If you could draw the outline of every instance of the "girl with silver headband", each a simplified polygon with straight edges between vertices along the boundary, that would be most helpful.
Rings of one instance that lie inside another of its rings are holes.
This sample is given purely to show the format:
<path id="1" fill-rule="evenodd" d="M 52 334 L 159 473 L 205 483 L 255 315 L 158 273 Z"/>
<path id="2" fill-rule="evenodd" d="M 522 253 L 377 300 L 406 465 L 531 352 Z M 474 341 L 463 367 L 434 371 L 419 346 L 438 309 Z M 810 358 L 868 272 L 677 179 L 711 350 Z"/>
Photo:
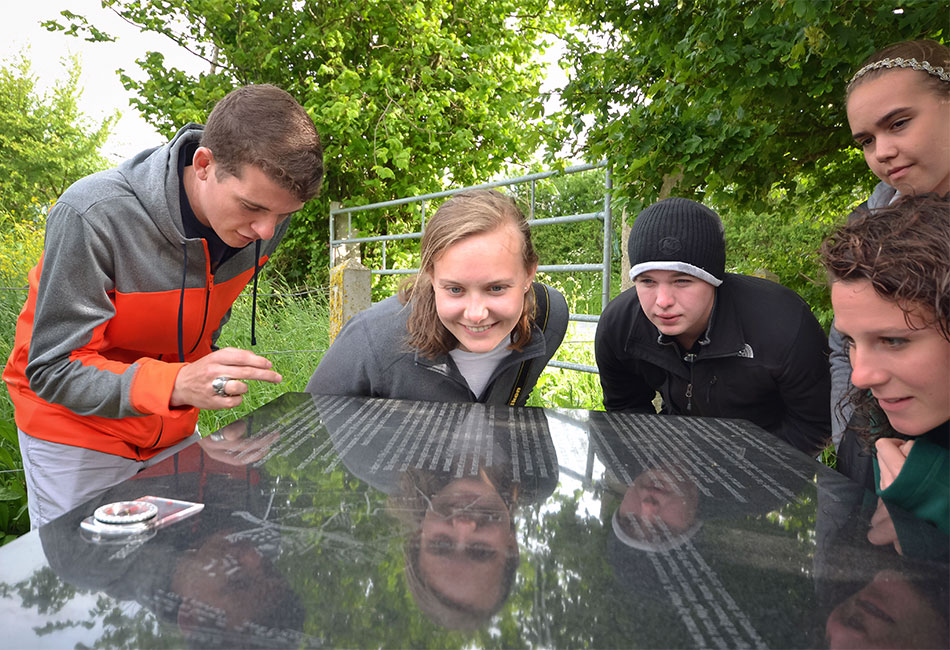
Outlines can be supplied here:
<path id="1" fill-rule="evenodd" d="M 846 92 L 846 112 L 851 132 L 857 146 L 861 148 L 869 168 L 881 181 L 861 208 L 872 210 L 882 209 L 896 202 L 901 196 L 934 193 L 945 195 L 950 192 L 950 48 L 932 40 L 916 40 L 893 44 L 871 55 L 858 69 L 849 82 Z M 851 386 L 851 366 L 840 332 L 833 326 L 830 333 L 832 388 L 831 398 L 833 439 L 838 452 L 838 469 L 851 478 L 870 487 L 873 482 L 869 457 L 862 452 L 853 431 L 848 426 L 853 411 L 845 398 Z"/>

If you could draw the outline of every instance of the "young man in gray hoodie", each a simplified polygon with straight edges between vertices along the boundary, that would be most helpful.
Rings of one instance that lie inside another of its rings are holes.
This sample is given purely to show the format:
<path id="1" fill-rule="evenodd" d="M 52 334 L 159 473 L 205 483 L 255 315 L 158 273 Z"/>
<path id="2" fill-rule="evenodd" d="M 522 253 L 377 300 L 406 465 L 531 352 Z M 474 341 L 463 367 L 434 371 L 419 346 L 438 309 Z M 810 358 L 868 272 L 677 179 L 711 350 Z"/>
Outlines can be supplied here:
<path id="1" fill-rule="evenodd" d="M 68 188 L 48 213 L 43 256 L 29 275 L 29 295 L 17 323 L 15 344 L 3 375 L 13 401 L 26 479 L 31 523 L 36 528 L 196 440 L 198 410 L 234 408 L 248 389 L 243 380 L 280 381 L 269 360 L 242 349 L 216 349 L 215 343 L 238 295 L 273 253 L 289 224 L 289 217 L 318 192 L 324 174 L 320 137 L 304 108 L 286 92 L 271 85 L 252 85 L 233 90 L 214 107 L 205 126 L 186 124 L 168 144 L 142 152 L 116 168 L 85 177 Z"/>

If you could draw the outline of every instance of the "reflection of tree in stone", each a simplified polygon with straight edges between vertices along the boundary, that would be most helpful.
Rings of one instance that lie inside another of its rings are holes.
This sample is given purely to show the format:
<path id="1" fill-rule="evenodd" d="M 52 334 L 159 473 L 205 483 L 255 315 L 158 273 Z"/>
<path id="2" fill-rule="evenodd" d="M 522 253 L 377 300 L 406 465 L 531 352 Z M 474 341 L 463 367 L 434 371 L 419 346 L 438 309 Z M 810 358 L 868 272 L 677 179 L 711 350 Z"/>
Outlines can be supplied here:
<path id="1" fill-rule="evenodd" d="M 288 496 L 283 521 L 294 508 L 307 517 L 326 516 L 331 509 L 339 511 L 342 491 L 346 490 L 347 515 L 352 519 L 351 533 L 357 552 L 344 553 L 328 531 L 303 531 L 313 543 L 284 569 L 309 614 L 304 631 L 331 646 L 361 646 L 462 648 L 472 646 L 488 648 L 531 647 L 625 647 L 632 643 L 653 648 L 669 639 L 645 625 L 641 631 L 633 621 L 616 615 L 624 609 L 612 572 L 604 557 L 606 530 L 599 518 L 578 513 L 579 495 L 554 495 L 544 504 L 518 508 L 515 518 L 522 558 L 514 589 L 500 613 L 489 625 L 471 633 L 445 630 L 425 619 L 410 596 L 404 580 L 403 536 L 395 534 L 394 522 L 380 511 L 386 496 L 340 473 L 314 472 L 297 478 L 294 493 L 303 481 L 310 482 L 296 500 Z"/>
<path id="2" fill-rule="evenodd" d="M 799 542 L 813 547 L 815 543 L 816 529 L 816 514 L 817 510 L 815 499 L 809 494 L 799 496 L 799 501 L 790 503 L 767 515 L 769 520 L 781 525 L 785 530 L 795 533 Z"/>
<path id="3" fill-rule="evenodd" d="M 92 646 L 77 645 L 77 648 L 101 648 L 134 650 L 138 648 L 148 648 L 153 649 L 182 647 L 184 641 L 176 634 L 169 634 L 173 629 L 169 626 L 161 626 L 153 614 L 143 607 L 131 606 L 106 596 L 99 596 L 94 608 L 90 610 L 90 617 L 102 619 L 103 635 Z"/>
<path id="4" fill-rule="evenodd" d="M 277 530 L 282 551 L 275 563 L 300 598 L 308 616 L 302 632 L 331 647 L 628 647 L 689 646 L 689 637 L 672 625 L 656 624 L 670 619 L 669 606 L 661 598 L 632 597 L 618 581 L 605 553 L 611 515 L 619 504 L 619 495 L 598 486 L 590 491 L 557 492 L 542 504 L 520 505 L 514 516 L 522 558 L 514 588 L 500 613 L 485 627 L 471 633 L 444 630 L 422 615 L 409 593 L 404 576 L 404 536 L 387 512 L 387 495 L 360 482 L 342 469 L 325 472 L 318 466 L 297 471 L 295 464 L 276 458 L 268 464 L 262 490 L 273 497 L 270 516 L 256 527 L 239 526 L 239 535 Z M 714 546 L 736 548 L 737 538 L 763 541 L 762 552 L 778 550 L 780 557 L 751 553 L 736 557 L 718 556 L 714 559 L 731 593 L 742 603 L 756 595 L 740 591 L 740 584 L 754 590 L 765 578 L 788 594 L 782 612 L 773 612 L 777 626 L 808 628 L 809 599 L 801 576 L 810 570 L 800 563 L 813 538 L 814 523 L 804 506 L 729 520 L 728 526 L 709 525 L 703 528 Z M 84 620 L 52 621 L 36 632 L 42 636 L 58 630 L 103 627 L 92 648 L 175 647 L 183 642 L 175 627 L 161 624 L 146 608 L 101 595 Z M 0 596 L 19 595 L 25 608 L 35 608 L 51 618 L 81 592 L 59 580 L 50 568 L 44 568 L 17 585 L 0 585 Z M 755 557 L 772 562 L 767 571 L 756 566 Z M 788 570 L 774 571 L 779 562 Z"/>
<path id="5" fill-rule="evenodd" d="M 633 594 L 619 583 L 605 557 L 610 517 L 619 504 L 619 496 L 598 489 L 594 494 L 554 494 L 543 507 L 524 511 L 518 523 L 522 557 L 518 581 L 500 620 L 501 641 L 481 643 L 487 647 L 689 647 L 691 637 L 671 619 L 671 605 L 658 594 Z M 781 519 L 762 514 L 732 518 L 724 525 L 713 520 L 704 527 L 704 534 L 711 536 L 705 552 L 731 595 L 740 603 L 761 603 L 758 591 L 767 580 L 770 594 L 783 594 L 781 599 L 775 598 L 776 612 L 755 612 L 757 626 L 767 638 L 790 639 L 806 636 L 805 630 L 812 630 L 813 588 L 809 575 L 814 542 L 814 520 L 806 508 L 780 509 Z M 709 548 L 742 549 L 741 540 L 762 544 L 748 553 L 710 553 Z M 581 510 L 580 501 L 582 495 L 587 506 L 600 503 L 600 513 L 589 514 Z"/>
<path id="6" fill-rule="evenodd" d="M 779 522 L 770 520 L 769 515 L 758 515 L 743 519 L 732 520 L 725 526 L 703 526 L 709 549 L 730 549 L 730 555 L 706 551 L 710 562 L 714 563 L 733 597 L 740 603 L 755 603 L 754 622 L 761 635 L 774 644 L 783 638 L 788 646 L 801 647 L 816 646 L 822 643 L 821 637 L 809 637 L 816 632 L 815 622 L 816 610 L 814 586 L 811 576 L 814 545 L 799 538 L 796 530 L 789 530 Z M 791 639 L 800 639 L 797 646 Z"/>
<path id="7" fill-rule="evenodd" d="M 525 560 L 516 593 L 511 600 L 519 602 L 504 613 L 512 618 L 511 634 L 521 634 L 520 639 L 507 639 L 498 647 L 516 645 L 536 647 L 627 647 L 636 642 L 636 630 L 625 620 L 616 616 L 616 612 L 623 610 L 622 599 L 604 554 L 607 530 L 599 518 L 579 511 L 578 506 L 582 493 L 570 495 L 557 493 L 548 499 L 543 508 L 532 509 L 523 523 L 522 547 Z M 602 501 L 598 493 L 596 502 Z M 535 549 L 524 553 L 526 548 Z"/>
<path id="8" fill-rule="evenodd" d="M 426 620 L 410 597 L 404 578 L 403 546 L 406 540 L 386 513 L 386 494 L 367 486 L 340 468 L 326 473 L 323 466 L 312 464 L 299 469 L 299 460 L 292 455 L 268 460 L 267 470 L 277 490 L 275 500 L 276 520 L 281 522 L 281 546 L 291 545 L 294 551 L 279 558 L 277 564 L 301 599 L 308 616 L 303 631 L 330 647 L 460 647 L 466 644 L 467 635 L 442 630 Z"/>
<path id="9" fill-rule="evenodd" d="M 42 567 L 33 573 L 31 577 L 14 585 L 0 583 L 0 597 L 9 597 L 15 592 L 22 598 L 22 608 L 27 609 L 36 607 L 39 613 L 44 615 L 53 614 L 59 611 L 74 597 L 77 592 L 75 588 L 68 584 L 61 582 L 53 570 L 49 567 Z"/>
<path id="10" fill-rule="evenodd" d="M 99 624 L 104 631 L 91 647 L 78 643 L 76 648 L 151 648 L 180 647 L 181 637 L 169 637 L 166 631 L 159 635 L 158 622 L 147 609 L 132 605 L 124 604 L 108 596 L 100 595 L 84 620 L 51 620 L 44 625 L 33 628 L 38 638 L 71 628 L 92 630 Z M 49 566 L 43 566 L 28 579 L 12 585 L 0 582 L 0 597 L 9 598 L 15 594 L 20 596 L 23 610 L 35 608 L 40 615 L 52 617 L 77 596 L 81 596 L 84 592 L 61 580 Z"/>
<path id="11" fill-rule="evenodd" d="M 80 621 L 65 620 L 61 621 L 49 622 L 43 626 L 35 627 L 34 630 L 38 636 L 43 636 L 65 629 L 82 627 L 86 629 L 92 629 L 95 625 L 95 621 Z"/>

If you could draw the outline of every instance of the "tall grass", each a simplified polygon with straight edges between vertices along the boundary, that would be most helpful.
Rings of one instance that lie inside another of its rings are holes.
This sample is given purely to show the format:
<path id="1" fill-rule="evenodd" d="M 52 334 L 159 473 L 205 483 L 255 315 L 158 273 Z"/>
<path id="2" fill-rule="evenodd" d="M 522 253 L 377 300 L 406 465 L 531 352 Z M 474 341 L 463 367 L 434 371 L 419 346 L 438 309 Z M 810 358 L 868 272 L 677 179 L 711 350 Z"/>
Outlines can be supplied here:
<path id="1" fill-rule="evenodd" d="M 527 403 L 528 406 L 552 406 L 593 410 L 603 410 L 603 394 L 598 375 L 581 371 L 565 369 L 548 366 L 541 375 Z M 595 365 L 593 341 L 594 328 L 592 324 L 571 322 L 563 342 L 553 359 L 592 366 Z"/>
<path id="2" fill-rule="evenodd" d="M 249 390 L 240 406 L 234 409 L 216 411 L 202 410 L 199 420 L 199 429 L 203 435 L 214 431 L 285 393 L 303 391 L 311 375 L 328 346 L 329 309 L 326 290 L 298 291 L 290 289 L 280 279 L 273 281 L 262 280 L 259 287 L 256 326 L 257 346 L 251 346 L 251 314 L 252 298 L 248 287 L 234 304 L 230 321 L 223 330 L 218 342 L 219 347 L 235 347 L 252 351 L 271 360 L 275 371 L 282 375 L 283 383 L 249 382 Z"/>
<path id="3" fill-rule="evenodd" d="M 29 530 L 25 485 L 16 427 L 14 423 L 13 406 L 4 384 L 0 390 L 0 545 L 7 543 Z M 16 321 L 28 293 L 19 286 L 25 285 L 25 274 L 13 276 L 0 272 L 0 356 L 0 371 L 4 366 L 13 346 Z"/>

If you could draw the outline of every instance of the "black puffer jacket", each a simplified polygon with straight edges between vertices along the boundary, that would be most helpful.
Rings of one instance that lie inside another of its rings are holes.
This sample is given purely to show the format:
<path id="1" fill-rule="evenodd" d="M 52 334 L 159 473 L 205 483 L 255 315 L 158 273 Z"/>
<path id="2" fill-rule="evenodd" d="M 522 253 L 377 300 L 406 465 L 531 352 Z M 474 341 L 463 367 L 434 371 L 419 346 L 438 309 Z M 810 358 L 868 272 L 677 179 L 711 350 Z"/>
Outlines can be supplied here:
<path id="1" fill-rule="evenodd" d="M 729 274 L 716 292 L 716 300 L 709 326 L 696 354 L 684 354 L 674 339 L 662 335 L 644 314 L 633 288 L 614 299 L 603 312 L 596 333 L 596 356 L 607 410 L 654 411 L 652 404 L 656 391 L 662 393 L 664 413 L 747 419 L 813 457 L 824 447 L 830 436 L 830 414 L 828 406 L 830 386 L 826 336 L 807 305 L 795 292 L 775 283 L 756 277 Z"/>

